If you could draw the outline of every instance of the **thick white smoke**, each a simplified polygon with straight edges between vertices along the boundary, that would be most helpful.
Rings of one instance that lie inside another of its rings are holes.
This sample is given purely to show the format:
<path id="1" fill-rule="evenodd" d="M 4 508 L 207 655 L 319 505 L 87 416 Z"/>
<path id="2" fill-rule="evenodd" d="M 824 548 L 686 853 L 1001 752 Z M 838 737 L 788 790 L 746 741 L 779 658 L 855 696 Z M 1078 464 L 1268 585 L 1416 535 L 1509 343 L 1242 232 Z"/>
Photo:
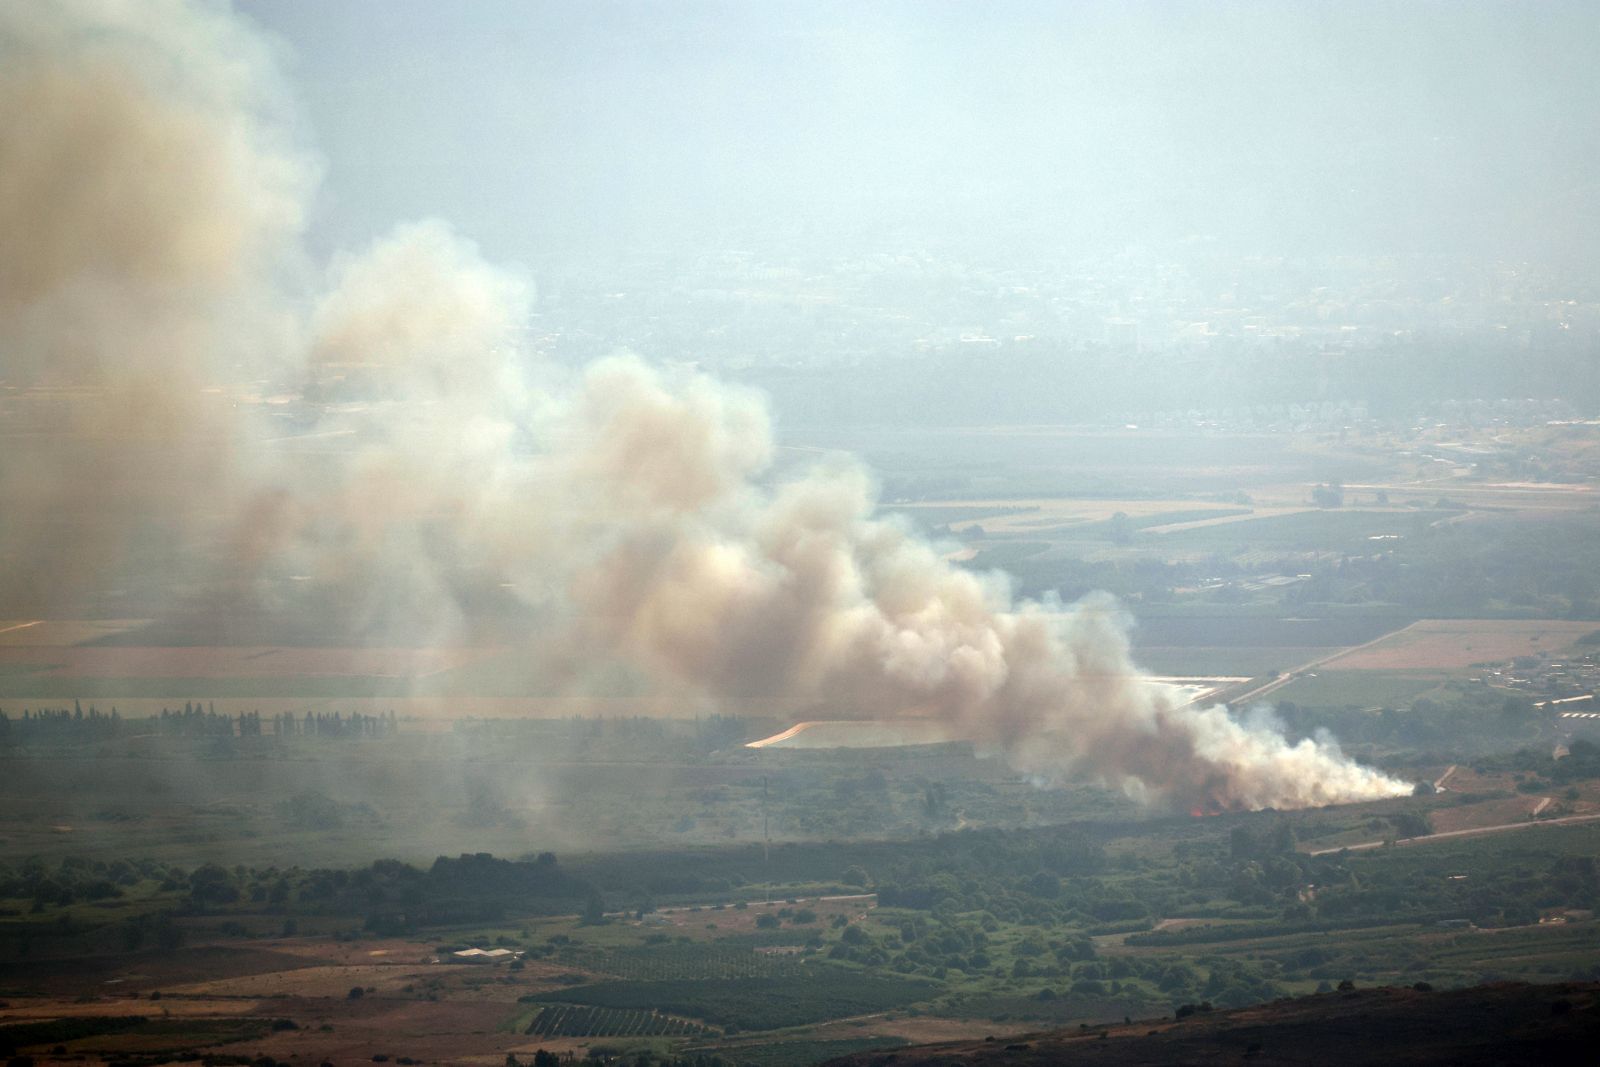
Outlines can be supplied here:
<path id="1" fill-rule="evenodd" d="M 1108 600 L 1062 609 L 1014 602 L 1004 578 L 957 569 L 900 523 L 878 517 L 872 479 L 858 466 L 835 463 L 771 486 L 772 433 L 761 398 L 696 375 L 663 373 L 630 356 L 604 360 L 571 377 L 532 369 L 517 344 L 533 291 L 438 222 L 405 226 L 363 253 L 336 260 L 318 298 L 294 299 L 295 241 L 312 172 L 274 117 L 270 58 L 241 21 L 211 5 L 105 3 L 11 5 L 0 17 L 0 333 L 9 377 L 87 387 L 92 416 L 69 425 L 41 470 L 0 461 L 8 493 L 24 487 L 24 529 L 57 512 L 78 541 L 66 555 L 85 562 L 81 582 L 111 582 L 130 557 L 124 534 L 149 505 L 137 473 L 109 458 L 131 437 L 158 435 L 164 474 L 178 473 L 186 513 L 204 501 L 223 574 L 175 574 L 175 583 L 222 585 L 275 607 L 267 572 L 305 577 L 345 632 L 377 638 L 425 619 L 436 636 L 465 626 L 482 591 L 508 588 L 554 622 L 528 639 L 634 664 L 665 688 L 837 717 L 930 716 L 999 750 L 1019 768 L 1048 779 L 1090 775 L 1147 798 L 1212 809 L 1306 806 L 1403 794 L 1408 786 L 1347 761 L 1330 742 L 1289 743 L 1267 726 L 1244 726 L 1221 708 L 1189 709 L 1133 667 L 1124 620 Z M 327 438 L 337 445 L 309 459 L 248 418 L 207 408 L 205 391 L 277 365 L 324 390 L 321 421 L 297 440 Z M 8 572 L 39 576 L 28 595 L 49 601 L 67 567 L 59 537 L 21 535 L 0 541 Z M 130 521 L 112 523 L 73 495 L 83 476 L 107 462 Z"/>

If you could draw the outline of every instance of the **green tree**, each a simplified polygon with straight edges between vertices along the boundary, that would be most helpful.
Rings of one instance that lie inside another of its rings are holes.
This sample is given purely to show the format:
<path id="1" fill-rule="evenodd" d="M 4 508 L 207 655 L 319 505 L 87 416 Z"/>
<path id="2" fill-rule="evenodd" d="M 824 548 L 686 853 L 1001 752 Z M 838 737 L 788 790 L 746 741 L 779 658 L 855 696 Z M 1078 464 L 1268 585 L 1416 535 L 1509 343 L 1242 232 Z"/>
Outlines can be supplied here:
<path id="1" fill-rule="evenodd" d="M 189 877 L 190 893 L 192 899 L 197 905 L 233 903 L 239 899 L 240 894 L 232 875 L 227 869 L 215 864 L 206 864 L 196 869 Z"/>

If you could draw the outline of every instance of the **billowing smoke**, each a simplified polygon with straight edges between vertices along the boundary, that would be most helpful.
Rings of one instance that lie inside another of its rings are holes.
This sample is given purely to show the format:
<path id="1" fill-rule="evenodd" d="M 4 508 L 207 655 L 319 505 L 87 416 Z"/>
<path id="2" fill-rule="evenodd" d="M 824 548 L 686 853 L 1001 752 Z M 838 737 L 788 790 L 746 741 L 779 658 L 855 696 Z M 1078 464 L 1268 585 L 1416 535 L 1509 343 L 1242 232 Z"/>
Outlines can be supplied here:
<path id="1" fill-rule="evenodd" d="M 0 523 L 0 594 L 13 611 L 62 603 L 137 563 L 146 546 L 182 556 L 206 513 L 231 509 L 248 461 L 237 449 L 249 435 L 216 387 L 257 377 L 286 354 L 292 324 L 279 300 L 294 270 L 305 199 L 317 169 L 294 145 L 268 47 L 225 10 L 173 2 L 53 1 L 0 6 L 0 379 L 31 391 L 7 405 L 8 446 L 0 474 L 8 521 Z"/>
<path id="2" fill-rule="evenodd" d="M 219 589 L 265 612 L 316 609 L 369 641 L 423 627 L 436 640 L 459 633 L 487 594 L 512 595 L 539 620 L 529 645 L 587 659 L 632 664 L 664 690 L 820 717 L 933 717 L 1044 780 L 1091 776 L 1145 798 L 1210 809 L 1306 806 L 1403 794 L 1408 786 L 1350 762 L 1328 741 L 1289 743 L 1269 725 L 1242 723 L 1222 708 L 1190 708 L 1133 666 L 1124 617 L 1104 598 L 1068 607 L 1015 602 L 1004 576 L 963 571 L 897 521 L 877 516 L 873 480 L 859 466 L 835 462 L 775 483 L 769 420 L 759 396 L 620 355 L 572 375 L 533 366 L 517 344 L 534 294 L 526 281 L 491 266 L 441 222 L 404 226 L 362 253 L 336 259 L 322 284 L 311 283 L 294 245 L 314 170 L 284 131 L 268 51 L 226 10 L 181 3 L 129 4 L 10 4 L 0 15 L 0 332 L 9 380 L 75 390 L 70 425 L 50 426 L 44 464 L 0 459 L 0 475 L 28 522 L 7 525 L 4 572 L 29 580 L 4 595 L 50 605 L 89 582 L 108 585 L 136 561 L 136 537 L 163 514 L 183 514 L 207 547 L 170 576 L 174 588 Z M 319 421 L 293 431 L 213 401 L 252 380 L 315 391 Z M 314 598 L 286 602 L 276 578 L 301 579 Z M 105 484 L 116 505 L 86 498 L 85 484 Z"/>
<path id="3" fill-rule="evenodd" d="M 759 403 L 699 377 L 673 383 L 633 360 L 592 367 L 572 399 L 554 462 L 566 467 L 561 495 L 591 522 L 560 555 L 573 576 L 565 588 L 590 629 L 588 646 L 616 650 L 652 669 L 724 697 L 768 696 L 809 717 L 929 716 L 1003 753 L 1015 765 L 1046 780 L 1091 775 L 1138 796 L 1209 810 L 1301 807 L 1405 794 L 1410 786 L 1345 759 L 1330 741 L 1291 743 L 1265 722 L 1246 726 L 1220 707 L 1197 709 L 1136 670 L 1129 652 L 1126 621 L 1107 598 L 1094 598 L 1066 609 L 1013 601 L 1003 577 L 962 571 L 897 522 L 876 517 L 872 482 L 859 467 L 832 465 L 768 491 L 755 487 L 772 447 Z"/>
<path id="4" fill-rule="evenodd" d="M 301 521 L 282 524 L 293 535 L 286 554 L 324 595 L 318 607 L 339 619 L 341 628 L 377 639 L 395 631 L 446 637 L 466 624 L 460 607 L 475 589 L 501 581 L 506 544 L 530 503 L 518 490 L 517 460 L 531 403 L 516 345 L 532 303 L 531 285 L 484 262 L 473 246 L 439 222 L 404 225 L 363 253 L 335 260 L 324 295 L 309 316 L 306 378 L 334 391 L 321 422 L 310 434 L 342 439 L 337 459 L 311 494 L 303 477 L 291 479 L 280 501 L 300 512 Z"/>

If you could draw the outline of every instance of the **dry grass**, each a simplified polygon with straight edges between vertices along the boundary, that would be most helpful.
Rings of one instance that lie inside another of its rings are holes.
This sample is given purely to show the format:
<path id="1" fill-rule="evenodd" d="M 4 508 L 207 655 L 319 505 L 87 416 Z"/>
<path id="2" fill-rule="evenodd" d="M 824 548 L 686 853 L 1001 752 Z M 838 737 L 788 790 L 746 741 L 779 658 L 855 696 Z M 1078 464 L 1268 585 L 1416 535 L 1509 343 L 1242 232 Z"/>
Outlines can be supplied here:
<path id="1" fill-rule="evenodd" d="M 1323 665 L 1329 671 L 1381 671 L 1414 669 L 1435 670 L 1465 669 L 1482 662 L 1503 662 L 1519 656 L 1562 652 L 1572 647 L 1576 640 L 1595 630 L 1595 623 L 1558 620 L 1422 620 L 1371 645 L 1354 650 Z"/>
<path id="2" fill-rule="evenodd" d="M 1439 833 L 1518 823 L 1528 819 L 1543 798 L 1539 796 L 1518 794 L 1456 808 L 1439 808 L 1430 813 L 1430 822 L 1435 833 Z"/>

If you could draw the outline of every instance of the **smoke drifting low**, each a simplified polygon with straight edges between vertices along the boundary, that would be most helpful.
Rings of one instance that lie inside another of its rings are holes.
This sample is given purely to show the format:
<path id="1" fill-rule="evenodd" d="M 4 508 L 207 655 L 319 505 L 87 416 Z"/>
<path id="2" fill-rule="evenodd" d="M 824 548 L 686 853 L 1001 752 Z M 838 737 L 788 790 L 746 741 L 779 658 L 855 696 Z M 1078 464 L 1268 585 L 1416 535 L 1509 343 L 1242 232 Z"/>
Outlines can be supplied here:
<path id="1" fill-rule="evenodd" d="M 224 546 L 219 573 L 176 568 L 173 587 L 218 589 L 265 610 L 284 610 L 270 576 L 303 577 L 343 629 L 377 640 L 420 619 L 439 641 L 458 635 L 483 590 L 508 590 L 548 623 L 527 637 L 531 648 L 634 665 L 666 691 L 748 700 L 804 715 L 937 718 L 1045 781 L 1089 775 L 1149 800 L 1210 809 L 1290 808 L 1403 794 L 1409 786 L 1348 761 L 1329 741 L 1290 743 L 1267 725 L 1244 725 L 1222 708 L 1189 708 L 1133 666 L 1124 616 L 1105 598 L 1066 607 L 1015 602 L 1003 576 L 959 570 L 900 523 L 877 516 L 873 481 L 861 467 L 836 462 L 774 484 L 770 420 L 758 395 L 619 355 L 573 374 L 533 363 L 518 342 L 534 292 L 437 221 L 407 225 L 314 280 L 297 240 L 317 166 L 295 144 L 276 101 L 271 54 L 242 21 L 209 4 L 9 4 L 0 13 L 0 339 L 11 381 L 78 392 L 70 422 L 44 427 L 26 463 L 0 457 L 0 486 L 29 522 L 7 523 L 0 537 L 12 610 L 44 610 L 137 564 L 139 538 L 181 514 L 180 544 Z M 323 383 L 361 381 L 360 410 L 333 403 L 289 442 L 258 418 L 215 401 L 252 383 Z M 335 442 L 311 457 L 303 444 Z"/>

